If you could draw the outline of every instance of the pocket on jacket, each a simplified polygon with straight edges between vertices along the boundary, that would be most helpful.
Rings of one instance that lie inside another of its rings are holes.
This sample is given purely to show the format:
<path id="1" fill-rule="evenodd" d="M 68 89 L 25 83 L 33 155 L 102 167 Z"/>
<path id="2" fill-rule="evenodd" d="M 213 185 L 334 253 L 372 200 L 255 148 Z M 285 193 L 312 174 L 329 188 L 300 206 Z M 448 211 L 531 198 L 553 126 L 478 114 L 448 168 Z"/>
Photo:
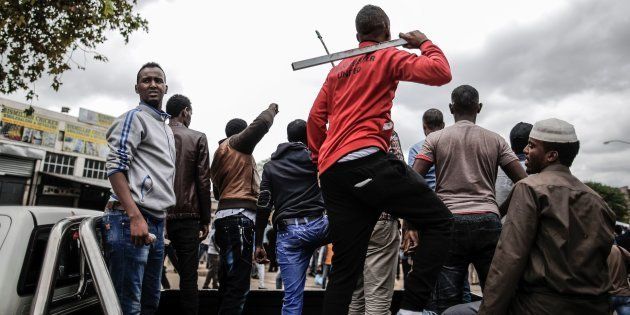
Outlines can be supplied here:
<path id="1" fill-rule="evenodd" d="M 143 179 L 141 183 L 140 191 L 141 193 L 141 201 L 144 201 L 144 199 L 152 190 L 153 186 L 153 182 L 151 177 L 149 176 L 151 175 L 146 175 Z"/>

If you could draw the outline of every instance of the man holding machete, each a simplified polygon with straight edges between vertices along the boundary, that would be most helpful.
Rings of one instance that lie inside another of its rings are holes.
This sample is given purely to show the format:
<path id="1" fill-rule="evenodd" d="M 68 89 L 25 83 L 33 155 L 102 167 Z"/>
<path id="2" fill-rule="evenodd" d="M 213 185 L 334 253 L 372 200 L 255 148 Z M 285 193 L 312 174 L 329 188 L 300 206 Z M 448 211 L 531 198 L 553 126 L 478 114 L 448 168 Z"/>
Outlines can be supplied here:
<path id="1" fill-rule="evenodd" d="M 363 271 L 366 252 L 371 233 L 383 209 L 398 217 L 405 219 L 412 228 L 419 230 L 422 239 L 412 241 L 414 265 L 405 286 L 405 294 L 399 314 L 430 314 L 424 310 L 448 250 L 452 215 L 420 175 L 394 156 L 387 154 L 393 126 L 391 115 L 392 102 L 399 80 L 438 86 L 451 82 L 450 66 L 442 51 L 420 31 L 398 35 L 407 41 L 406 48 L 418 48 L 423 52 L 420 56 L 392 48 L 384 49 L 344 60 L 330 71 L 311 109 L 307 125 L 308 144 L 312 152 L 312 159 L 318 166 L 322 190 L 330 221 L 330 230 L 335 252 L 331 280 L 326 292 L 323 309 L 323 314 L 346 314 L 358 277 Z M 360 10 L 355 21 L 359 46 L 364 47 L 391 40 L 389 17 L 381 8 L 368 4 Z"/>

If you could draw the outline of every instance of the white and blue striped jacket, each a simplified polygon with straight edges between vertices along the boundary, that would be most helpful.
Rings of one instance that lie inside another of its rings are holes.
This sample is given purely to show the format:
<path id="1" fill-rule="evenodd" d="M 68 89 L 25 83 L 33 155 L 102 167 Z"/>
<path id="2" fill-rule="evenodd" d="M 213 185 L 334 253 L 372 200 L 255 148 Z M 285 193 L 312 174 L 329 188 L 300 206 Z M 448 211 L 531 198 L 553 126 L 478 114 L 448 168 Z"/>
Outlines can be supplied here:
<path id="1" fill-rule="evenodd" d="M 175 205 L 176 199 L 173 187 L 175 174 L 176 153 L 173 134 L 166 121 L 170 116 L 164 112 L 141 102 L 136 108 L 129 111 L 117 118 L 107 132 L 109 151 L 106 165 L 108 176 L 118 172 L 125 172 L 133 199 L 140 208 L 159 218 L 165 217 L 167 209 Z M 112 198 L 116 200 L 116 196 L 112 193 Z"/>

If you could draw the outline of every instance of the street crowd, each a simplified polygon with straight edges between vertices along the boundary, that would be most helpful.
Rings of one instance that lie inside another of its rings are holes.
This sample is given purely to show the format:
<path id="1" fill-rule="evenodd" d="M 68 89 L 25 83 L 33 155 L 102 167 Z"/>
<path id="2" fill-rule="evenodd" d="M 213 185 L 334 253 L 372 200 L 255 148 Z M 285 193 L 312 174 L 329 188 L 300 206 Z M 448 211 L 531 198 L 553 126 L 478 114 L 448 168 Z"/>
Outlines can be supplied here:
<path id="1" fill-rule="evenodd" d="M 325 248 L 322 281 L 327 281 L 322 314 L 389 314 L 401 247 L 403 252 L 404 296 L 397 314 L 609 314 L 614 307 L 618 314 L 630 314 L 630 290 L 627 279 L 628 251 L 614 244 L 615 215 L 600 196 L 571 174 L 570 168 L 581 146 L 573 124 L 553 117 L 530 124 L 516 121 L 507 141 L 500 135 L 475 124 L 483 108 L 478 91 L 470 85 L 457 86 L 450 95 L 449 111 L 456 123 L 445 127 L 443 111 L 429 108 L 421 118 L 425 141 L 412 145 L 406 161 L 391 118 L 393 99 L 400 80 L 439 87 L 452 81 L 451 68 L 442 50 L 418 30 L 398 35 L 407 41 L 405 48 L 419 50 L 419 55 L 391 47 L 344 60 L 330 71 L 314 101 L 307 120 L 295 119 L 287 127 L 287 139 L 281 142 L 259 175 L 252 152 L 271 128 L 280 106 L 272 103 L 250 123 L 238 118 L 229 120 L 211 160 L 207 135 L 189 128 L 194 108 L 186 95 L 171 95 L 163 111 L 163 98 L 167 91 L 165 71 L 153 61 L 139 68 L 135 89 L 141 104 L 117 118 L 107 133 L 109 148 L 107 169 L 113 192 L 103 215 L 104 253 L 124 314 L 153 314 L 158 309 L 166 237 L 171 242 L 180 279 L 181 313 L 198 314 L 198 244 L 206 238 L 218 278 L 219 314 L 241 314 L 249 292 L 252 266 L 263 266 L 271 260 L 277 263 L 284 292 L 282 314 L 301 314 L 307 270 L 319 248 Z M 390 40 L 390 19 L 380 7 L 367 5 L 358 12 L 355 21 L 359 48 Z M 473 301 L 467 276 L 472 263 L 484 294 L 480 301 Z M 211 221 L 211 197 L 219 201 L 216 213 Z"/>

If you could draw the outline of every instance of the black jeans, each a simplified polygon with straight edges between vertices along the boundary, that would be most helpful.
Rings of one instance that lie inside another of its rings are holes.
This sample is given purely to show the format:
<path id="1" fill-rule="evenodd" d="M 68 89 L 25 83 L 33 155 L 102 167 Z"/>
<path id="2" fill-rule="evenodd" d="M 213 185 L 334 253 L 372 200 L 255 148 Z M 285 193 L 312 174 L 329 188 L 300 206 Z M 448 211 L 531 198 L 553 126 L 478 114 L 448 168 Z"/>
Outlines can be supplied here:
<path id="1" fill-rule="evenodd" d="M 221 301 L 220 303 L 219 314 L 241 314 L 250 288 L 250 277 L 252 266 L 254 227 L 254 222 L 241 214 L 236 215 L 215 220 L 215 241 L 220 253 L 219 284 L 219 294 Z"/>
<path id="2" fill-rule="evenodd" d="M 184 314 L 198 314 L 198 250 L 200 241 L 199 236 L 200 221 L 196 219 L 172 219 L 167 221 L 166 225 L 168 237 L 177 258 L 175 262 L 180 279 L 179 285 L 181 293 L 180 308 Z"/>
<path id="3" fill-rule="evenodd" d="M 454 215 L 452 232 L 451 249 L 439 275 L 431 305 L 431 309 L 441 313 L 450 307 L 465 302 L 462 295 L 464 290 L 463 285 L 468 274 L 468 267 L 472 262 L 479 277 L 481 287 L 484 288 L 486 279 L 501 232 L 501 223 L 498 215 L 491 213 L 484 214 Z"/>
<path id="4" fill-rule="evenodd" d="M 426 184 L 423 178 L 402 161 L 398 160 L 395 156 L 379 152 L 363 158 L 333 165 L 320 176 L 322 191 L 328 213 L 334 254 L 332 263 L 333 267 L 324 300 L 323 314 L 346 314 L 359 276 L 363 271 L 367 248 L 370 237 L 378 218 L 383 210 L 405 220 L 419 230 L 420 244 L 413 255 L 414 264 L 405 284 L 405 295 L 401 305 L 403 309 L 418 311 L 425 307 L 433 290 L 438 273 L 448 253 L 451 227 L 452 214 L 437 196 Z"/>

